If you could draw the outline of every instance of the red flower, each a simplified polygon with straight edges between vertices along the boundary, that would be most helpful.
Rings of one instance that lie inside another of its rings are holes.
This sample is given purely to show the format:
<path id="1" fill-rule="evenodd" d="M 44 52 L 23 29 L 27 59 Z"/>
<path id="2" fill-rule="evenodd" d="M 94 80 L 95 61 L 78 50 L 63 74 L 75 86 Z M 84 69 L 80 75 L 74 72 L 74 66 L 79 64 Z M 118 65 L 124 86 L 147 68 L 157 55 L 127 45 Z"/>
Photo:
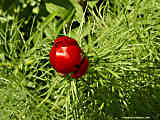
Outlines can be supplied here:
<path id="1" fill-rule="evenodd" d="M 89 63 L 88 58 L 83 56 L 83 53 L 77 42 L 73 39 L 69 37 L 65 36 L 64 36 L 57 38 L 54 42 L 53 46 L 50 52 L 50 63 L 51 65 L 56 71 L 65 75 L 71 73 L 72 78 L 79 78 L 81 77 L 87 72 Z"/>

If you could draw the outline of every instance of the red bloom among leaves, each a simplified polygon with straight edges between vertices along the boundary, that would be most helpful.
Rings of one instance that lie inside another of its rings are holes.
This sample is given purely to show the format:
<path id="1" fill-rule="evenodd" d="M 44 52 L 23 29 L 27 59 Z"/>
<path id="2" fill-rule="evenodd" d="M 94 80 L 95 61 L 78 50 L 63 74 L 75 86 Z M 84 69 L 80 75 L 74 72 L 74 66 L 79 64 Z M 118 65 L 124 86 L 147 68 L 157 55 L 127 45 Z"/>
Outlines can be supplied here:
<path id="1" fill-rule="evenodd" d="M 75 40 L 71 38 L 66 36 L 62 36 L 62 37 L 57 38 L 54 42 L 53 46 L 50 52 L 50 63 L 51 65 L 56 71 L 65 75 L 71 73 L 72 78 L 79 78 L 81 77 L 87 72 L 89 63 L 88 58 L 83 56 L 83 53 L 81 49 L 76 41 L 77 40 Z"/>

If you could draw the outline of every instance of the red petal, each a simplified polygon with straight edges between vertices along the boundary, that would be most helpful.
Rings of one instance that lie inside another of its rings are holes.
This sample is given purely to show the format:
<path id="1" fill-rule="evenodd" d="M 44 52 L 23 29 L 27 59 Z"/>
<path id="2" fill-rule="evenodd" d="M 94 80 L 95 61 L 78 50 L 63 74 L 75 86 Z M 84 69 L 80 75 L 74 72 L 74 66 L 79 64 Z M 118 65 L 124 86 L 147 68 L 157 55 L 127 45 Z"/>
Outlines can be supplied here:
<path id="1" fill-rule="evenodd" d="M 84 74 L 85 76 L 86 71 L 87 72 L 89 64 L 88 58 L 86 57 L 85 56 L 83 63 L 82 63 L 78 72 L 74 73 L 71 75 L 73 79 L 74 78 L 81 78 Z"/>
<path id="2" fill-rule="evenodd" d="M 56 51 L 54 47 L 52 47 L 52 48 L 49 55 L 50 57 L 50 63 L 53 68 L 55 68 L 55 59 Z"/>
<path id="3" fill-rule="evenodd" d="M 62 47 L 66 46 L 77 45 L 78 47 L 78 45 L 77 41 L 67 36 L 60 36 L 62 37 L 58 37 L 54 42 L 54 46 L 57 47 Z"/>

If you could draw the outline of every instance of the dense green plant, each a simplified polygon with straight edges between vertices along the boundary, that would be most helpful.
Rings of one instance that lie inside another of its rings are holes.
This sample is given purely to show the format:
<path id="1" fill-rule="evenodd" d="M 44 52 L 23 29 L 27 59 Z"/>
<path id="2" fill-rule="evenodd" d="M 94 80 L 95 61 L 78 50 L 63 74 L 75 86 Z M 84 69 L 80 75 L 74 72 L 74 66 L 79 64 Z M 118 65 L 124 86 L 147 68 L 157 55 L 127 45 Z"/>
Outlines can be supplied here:
<path id="1" fill-rule="evenodd" d="M 28 39 L 29 35 L 29 32 L 27 31 L 30 31 L 31 27 L 36 29 L 42 22 L 46 22 L 49 18 L 49 21 L 57 21 L 56 24 L 56 33 L 58 34 L 62 33 L 62 28 L 66 25 L 70 23 L 73 17 L 79 22 L 83 15 L 83 11 L 85 10 L 87 4 L 85 4 L 86 2 L 82 0 L 37 0 L 11 0 L 9 1 L 3 0 L 1 1 L 0 2 L 0 14 L 1 14 L 0 18 L 4 21 L 10 20 L 11 21 L 17 19 L 18 21 L 23 20 L 23 25 L 21 25 L 20 31 L 25 35 L 24 39 Z M 93 1 L 88 1 L 88 6 L 92 7 L 99 1 L 97 0 Z M 68 28 L 70 27 L 66 26 L 67 29 L 70 29 Z"/>
<path id="2" fill-rule="evenodd" d="M 160 67 L 160 44 L 159 39 L 160 29 L 159 24 L 160 4 L 158 1 L 138 0 L 133 1 L 123 0 L 108 0 L 105 4 L 101 4 L 99 9 L 92 6 L 87 7 L 90 14 L 86 22 L 85 19 L 84 12 L 80 13 L 74 11 L 72 12 L 79 15 L 68 16 L 66 20 L 67 22 L 55 19 L 56 14 L 51 12 L 34 28 L 33 27 L 37 19 L 34 19 L 28 32 L 28 39 L 25 39 L 25 34 L 27 34 L 20 29 L 24 27 L 24 20 L 20 21 L 16 19 L 3 21 L 0 21 L 0 93 L 0 119 L 5 120 L 9 119 L 36 120 L 40 119 L 44 120 L 77 119 L 85 120 L 90 119 L 97 119 L 101 120 L 106 119 L 119 119 L 127 116 L 144 117 L 148 116 L 154 119 L 159 119 L 160 115 L 159 91 L 160 87 Z M 76 39 L 89 58 L 90 64 L 88 72 L 82 79 L 74 79 L 67 77 L 60 77 L 49 64 L 49 53 L 53 43 L 53 42 L 61 31 L 65 35 L 67 35 Z M 74 21 L 78 21 L 80 25 L 73 29 L 72 26 Z M 47 4 L 52 8 L 53 4 Z M 89 5 L 96 5 L 93 2 Z M 78 6 L 74 8 L 78 10 Z M 67 30 L 66 29 L 66 24 L 68 25 Z"/>

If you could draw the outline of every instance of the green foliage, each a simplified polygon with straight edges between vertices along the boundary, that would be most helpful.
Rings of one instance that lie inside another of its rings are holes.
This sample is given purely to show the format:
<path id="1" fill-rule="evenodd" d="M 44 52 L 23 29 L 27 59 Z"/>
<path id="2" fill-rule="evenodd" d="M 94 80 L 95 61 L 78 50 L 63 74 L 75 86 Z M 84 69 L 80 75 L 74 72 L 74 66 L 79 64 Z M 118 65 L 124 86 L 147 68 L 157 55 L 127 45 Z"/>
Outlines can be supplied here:
<path id="1" fill-rule="evenodd" d="M 78 1 L 74 0 L 24 0 L 13 0 L 9 1 L 3 0 L 1 1 L 0 2 L 0 12 L 1 16 L 0 17 L 5 21 L 9 20 L 13 20 L 17 19 L 19 22 L 19 20 L 23 20 L 24 22 L 21 32 L 23 31 L 27 38 L 28 40 L 29 34 L 28 36 L 28 31 L 31 29 L 32 25 L 33 25 L 35 29 L 37 26 L 37 24 L 41 24 L 41 22 L 45 22 L 48 17 L 53 15 L 54 13 L 54 17 L 52 17 L 51 21 L 57 20 L 56 17 L 58 17 L 59 18 L 57 23 L 56 25 L 56 29 L 57 35 L 61 33 L 62 31 L 63 26 L 67 23 L 70 23 L 71 19 L 72 21 L 73 16 L 76 16 L 77 20 L 78 18 L 80 19 L 83 15 L 83 9 L 81 9 L 85 6 L 79 4 Z M 36 19 L 35 23 L 33 24 L 33 19 Z M 84 2 L 82 1 L 81 1 L 82 3 Z M 76 10 L 76 14 L 75 12 Z"/>
<path id="2" fill-rule="evenodd" d="M 133 1 L 123 0 L 108 0 L 98 8 L 95 7 L 97 1 L 88 1 L 87 11 L 91 15 L 87 16 L 88 20 L 85 20 L 85 14 L 81 6 L 73 0 L 58 2 L 58 0 L 49 1 L 44 1 L 43 5 L 48 13 L 40 17 L 42 21 L 35 16 L 31 20 L 27 20 L 20 19 L 14 16 L 16 13 L 19 17 L 26 9 L 20 9 L 21 12 L 14 13 L 13 9 L 24 8 L 32 5 L 34 6 L 32 10 L 42 2 L 37 0 L 17 1 L 17 3 L 24 3 L 15 7 L 15 5 L 8 6 L 6 1 L 2 0 L 0 4 L 4 19 L 0 19 L 0 107 L 0 120 L 6 120 L 10 119 L 17 120 L 48 120 L 75 119 L 88 120 L 121 119 L 121 117 L 151 117 L 154 119 L 159 119 L 160 115 L 159 91 L 160 87 L 160 53 L 160 45 L 159 38 L 160 30 L 159 21 L 160 7 L 159 9 L 160 2 L 156 1 L 142 0 L 144 1 L 137 0 Z M 73 79 L 68 76 L 66 77 L 59 76 L 49 63 L 49 53 L 52 46 L 53 42 L 60 33 L 75 38 L 88 57 L 90 62 L 88 73 L 82 79 Z M 72 29 L 74 22 L 78 22 L 81 24 Z M 27 32 L 24 31 L 25 25 L 30 25 Z M 38 15 L 40 12 L 32 12 L 27 14 L 29 16 L 33 13 Z M 8 19 L 8 16 L 13 16 L 13 19 Z M 43 8 L 38 7 L 39 11 Z M 59 15 L 60 19 L 55 18 Z M 11 8 L 6 10 L 7 6 Z"/>

